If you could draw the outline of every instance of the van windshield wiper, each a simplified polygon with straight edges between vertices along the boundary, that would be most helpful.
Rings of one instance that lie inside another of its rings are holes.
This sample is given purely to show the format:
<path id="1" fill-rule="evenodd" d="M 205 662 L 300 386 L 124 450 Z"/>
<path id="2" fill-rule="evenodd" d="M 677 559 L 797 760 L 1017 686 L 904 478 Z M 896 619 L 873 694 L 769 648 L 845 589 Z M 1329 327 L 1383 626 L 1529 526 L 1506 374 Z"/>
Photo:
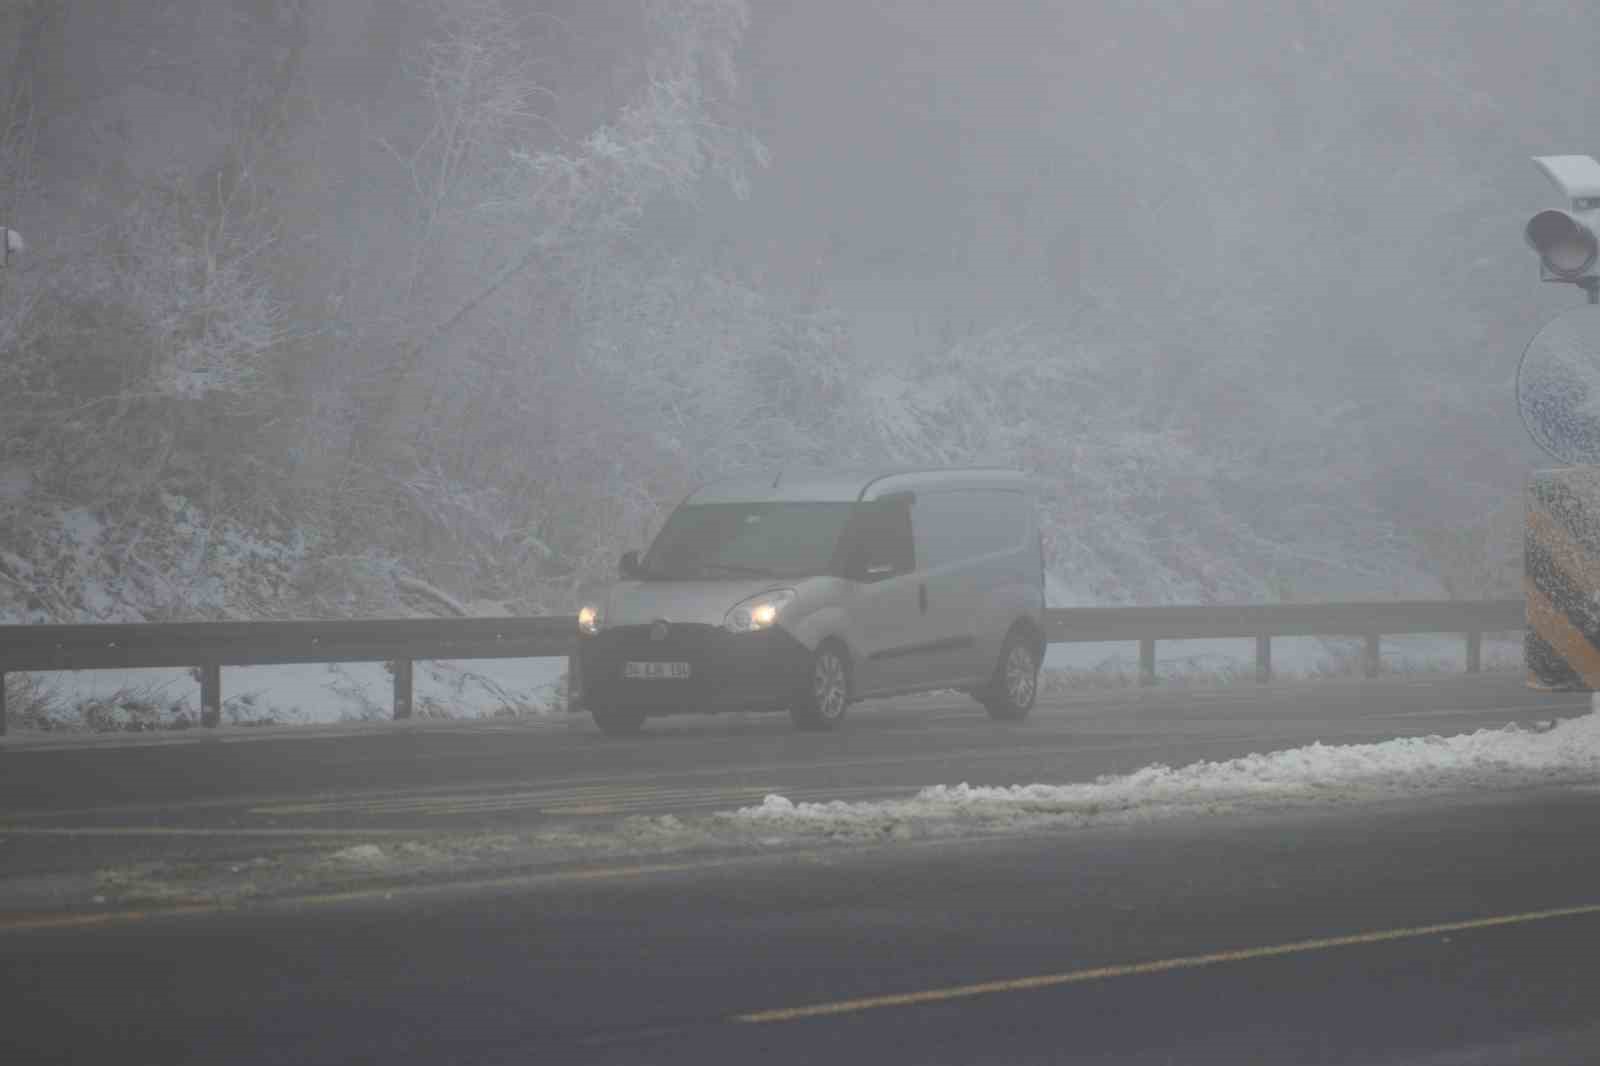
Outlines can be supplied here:
<path id="1" fill-rule="evenodd" d="M 702 572 L 713 571 L 728 574 L 761 577 L 771 577 L 776 576 L 769 569 L 715 562 L 705 562 L 697 565 L 696 569 Z"/>

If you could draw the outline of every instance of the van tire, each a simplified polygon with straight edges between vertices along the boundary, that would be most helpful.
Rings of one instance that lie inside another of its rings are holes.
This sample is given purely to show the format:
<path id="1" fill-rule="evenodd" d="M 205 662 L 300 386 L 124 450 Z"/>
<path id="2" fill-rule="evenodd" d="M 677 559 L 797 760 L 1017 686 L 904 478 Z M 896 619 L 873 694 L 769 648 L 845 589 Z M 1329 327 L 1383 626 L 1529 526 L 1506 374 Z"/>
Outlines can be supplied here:
<path id="1" fill-rule="evenodd" d="M 799 730 L 820 732 L 834 729 L 842 720 L 849 703 L 849 663 L 845 652 L 838 643 L 830 641 L 823 644 L 815 652 L 804 682 L 789 708 L 792 722 Z"/>
<path id="2" fill-rule="evenodd" d="M 993 677 L 977 695 L 992 718 L 999 721 L 1020 721 L 1026 718 L 1037 700 L 1038 674 L 1041 666 L 1038 642 L 1023 627 L 1015 627 L 1007 634 Z"/>
<path id="3" fill-rule="evenodd" d="M 602 733 L 609 737 L 623 737 L 636 735 L 641 731 L 645 718 L 644 711 L 611 707 L 590 707 L 590 714 Z"/>

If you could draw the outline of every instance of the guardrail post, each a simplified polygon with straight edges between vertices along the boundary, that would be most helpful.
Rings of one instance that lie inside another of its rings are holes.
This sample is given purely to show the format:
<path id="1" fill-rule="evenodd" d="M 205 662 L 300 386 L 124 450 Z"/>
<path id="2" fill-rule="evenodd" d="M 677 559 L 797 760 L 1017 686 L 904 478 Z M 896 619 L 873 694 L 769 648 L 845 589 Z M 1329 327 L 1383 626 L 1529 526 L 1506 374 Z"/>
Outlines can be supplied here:
<path id="1" fill-rule="evenodd" d="M 215 727 L 220 724 L 222 703 L 221 686 L 221 666 L 216 663 L 209 663 L 201 666 L 201 724 L 208 727 Z"/>
<path id="2" fill-rule="evenodd" d="M 1140 685 L 1145 686 L 1154 685 L 1156 680 L 1155 665 L 1155 638 L 1142 638 L 1140 642 Z"/>
<path id="3" fill-rule="evenodd" d="M 1363 673 L 1366 678 L 1376 678 L 1379 674 L 1381 665 L 1380 634 L 1370 633 L 1365 636 L 1365 645 L 1363 659 Z"/>
<path id="4" fill-rule="evenodd" d="M 1265 684 L 1271 680 L 1271 637 L 1267 635 L 1258 635 L 1256 639 L 1256 682 Z"/>
<path id="5" fill-rule="evenodd" d="M 1478 631 L 1471 631 L 1466 634 L 1466 672 L 1475 674 L 1481 671 L 1481 653 L 1482 633 Z"/>
<path id="6" fill-rule="evenodd" d="M 581 710 L 581 679 L 578 654 L 570 654 L 567 660 L 567 674 L 564 710 L 570 713 Z"/>
<path id="7" fill-rule="evenodd" d="M 413 703 L 413 662 L 408 659 L 392 661 L 393 681 L 393 716 L 395 720 L 409 719 L 412 715 Z"/>

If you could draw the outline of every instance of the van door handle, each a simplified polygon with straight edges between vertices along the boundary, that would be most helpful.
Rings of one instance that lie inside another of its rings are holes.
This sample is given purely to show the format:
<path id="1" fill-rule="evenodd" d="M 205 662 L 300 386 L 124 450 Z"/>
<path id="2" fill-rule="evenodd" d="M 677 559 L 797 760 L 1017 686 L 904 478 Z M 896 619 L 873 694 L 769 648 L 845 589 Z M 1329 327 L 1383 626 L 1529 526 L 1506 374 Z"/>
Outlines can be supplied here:
<path id="1" fill-rule="evenodd" d="M 928 606 L 927 585 L 923 583 L 919 585 L 919 605 L 922 613 L 926 613 Z"/>

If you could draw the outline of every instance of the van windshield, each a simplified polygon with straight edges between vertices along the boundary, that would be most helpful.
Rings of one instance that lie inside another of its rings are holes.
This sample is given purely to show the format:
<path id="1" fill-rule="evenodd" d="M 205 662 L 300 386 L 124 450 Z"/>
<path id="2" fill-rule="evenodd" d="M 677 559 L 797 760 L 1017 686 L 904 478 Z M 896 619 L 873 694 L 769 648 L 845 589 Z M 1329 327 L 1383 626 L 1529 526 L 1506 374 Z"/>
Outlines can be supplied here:
<path id="1" fill-rule="evenodd" d="M 734 576 L 798 578 L 830 573 L 838 541 L 850 518 L 853 505 L 847 502 L 745 502 L 684 505 L 672 514 L 641 562 L 646 578 L 661 580 L 690 580 Z"/>

